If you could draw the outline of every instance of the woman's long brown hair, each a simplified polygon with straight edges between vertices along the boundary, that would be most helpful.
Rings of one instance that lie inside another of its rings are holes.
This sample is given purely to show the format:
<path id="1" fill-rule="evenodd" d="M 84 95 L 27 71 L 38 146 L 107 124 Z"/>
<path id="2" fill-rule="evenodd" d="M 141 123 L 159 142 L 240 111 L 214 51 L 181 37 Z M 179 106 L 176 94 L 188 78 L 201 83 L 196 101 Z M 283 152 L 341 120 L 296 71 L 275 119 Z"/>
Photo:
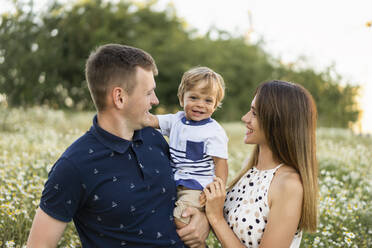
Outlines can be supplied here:
<path id="1" fill-rule="evenodd" d="M 314 100 L 310 93 L 300 85 L 292 83 L 280 81 L 271 81 L 261 84 L 256 91 L 256 112 L 259 124 L 264 133 L 275 160 L 279 161 L 293 168 L 299 173 L 303 187 L 303 201 L 299 228 L 311 232 L 316 231 L 317 223 L 318 189 L 318 168 L 316 156 L 316 128 L 317 112 Z M 228 189 L 231 189 L 250 168 L 258 164 L 259 147 L 257 144 L 252 155 L 244 168 L 230 184 Z"/>

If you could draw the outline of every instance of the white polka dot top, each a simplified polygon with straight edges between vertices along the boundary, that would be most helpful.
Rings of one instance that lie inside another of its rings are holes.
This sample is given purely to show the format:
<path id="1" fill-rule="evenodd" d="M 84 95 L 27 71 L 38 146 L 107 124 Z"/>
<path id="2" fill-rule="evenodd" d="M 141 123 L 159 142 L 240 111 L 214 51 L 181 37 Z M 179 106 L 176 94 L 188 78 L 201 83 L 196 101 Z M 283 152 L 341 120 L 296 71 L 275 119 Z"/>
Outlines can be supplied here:
<path id="1" fill-rule="evenodd" d="M 259 247 L 262 236 L 265 230 L 265 228 L 270 209 L 268 203 L 268 192 L 272 179 L 276 171 L 283 165 L 281 164 L 274 168 L 269 170 L 259 170 L 255 167 L 251 168 L 236 184 L 227 194 L 224 206 L 224 216 L 228 224 L 243 244 L 247 247 Z M 302 232 L 297 232 L 291 244 L 290 248 L 296 248 L 300 246 L 302 236 Z"/>

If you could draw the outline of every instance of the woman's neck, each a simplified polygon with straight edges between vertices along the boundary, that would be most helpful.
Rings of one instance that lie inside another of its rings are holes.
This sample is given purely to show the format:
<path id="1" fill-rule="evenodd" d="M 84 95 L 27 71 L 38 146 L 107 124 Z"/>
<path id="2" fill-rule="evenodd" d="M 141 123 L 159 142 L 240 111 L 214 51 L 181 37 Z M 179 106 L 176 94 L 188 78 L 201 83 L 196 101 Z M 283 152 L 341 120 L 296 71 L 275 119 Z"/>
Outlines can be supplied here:
<path id="1" fill-rule="evenodd" d="M 266 145 L 259 145 L 259 152 L 257 166 L 256 164 L 257 169 L 262 170 L 267 170 L 275 168 L 280 162 L 275 159 L 274 160 L 273 154 L 270 148 Z"/>

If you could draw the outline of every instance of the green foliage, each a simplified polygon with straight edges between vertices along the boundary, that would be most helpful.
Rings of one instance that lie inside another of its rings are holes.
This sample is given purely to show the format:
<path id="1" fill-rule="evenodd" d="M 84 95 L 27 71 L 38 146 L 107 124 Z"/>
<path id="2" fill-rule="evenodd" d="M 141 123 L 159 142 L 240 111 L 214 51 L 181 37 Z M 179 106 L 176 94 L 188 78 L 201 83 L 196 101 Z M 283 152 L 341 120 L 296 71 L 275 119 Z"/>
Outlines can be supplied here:
<path id="1" fill-rule="evenodd" d="M 171 6 L 161 11 L 154 11 L 155 0 L 140 4 L 127 0 L 121 0 L 115 3 L 109 1 L 97 0 L 78 1 L 65 5 L 53 1 L 37 14 L 34 10 L 32 0 L 13 0 L 17 11 L 13 14 L 3 13 L 0 20 L 0 93 L 6 93 L 9 106 L 20 106 L 47 105 L 53 108 L 82 109 L 94 109 L 85 81 L 84 72 L 85 61 L 91 50 L 100 45 L 107 43 L 117 43 L 126 44 L 142 48 L 152 54 L 156 61 L 159 69 L 157 80 L 157 93 L 161 103 L 160 107 L 166 111 L 173 111 L 179 107 L 176 94 L 181 77 L 184 72 L 194 66 L 201 65 L 210 67 L 222 75 L 227 83 L 226 96 L 222 110 L 216 111 L 214 118 L 221 120 L 238 120 L 247 111 L 257 85 L 261 82 L 273 79 L 288 80 L 302 84 L 313 94 L 318 106 L 321 125 L 345 127 L 358 119 L 359 110 L 355 105 L 355 97 L 358 93 L 358 87 L 349 85 L 341 86 L 338 82 L 341 78 L 332 79 L 330 71 L 318 73 L 311 69 L 296 70 L 292 67 L 282 64 L 265 52 L 260 44 L 250 44 L 242 37 L 234 37 L 226 31 L 211 29 L 206 36 L 198 36 L 194 30 L 186 29 L 183 21 L 177 17 L 175 10 Z"/>

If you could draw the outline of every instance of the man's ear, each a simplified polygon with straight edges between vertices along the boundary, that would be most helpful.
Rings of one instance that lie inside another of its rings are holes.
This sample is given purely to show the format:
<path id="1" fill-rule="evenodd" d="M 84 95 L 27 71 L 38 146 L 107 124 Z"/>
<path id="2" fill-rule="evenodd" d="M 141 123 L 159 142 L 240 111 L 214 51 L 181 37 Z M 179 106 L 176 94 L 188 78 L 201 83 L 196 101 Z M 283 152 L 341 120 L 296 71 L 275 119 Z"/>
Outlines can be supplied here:
<path id="1" fill-rule="evenodd" d="M 123 88 L 119 87 L 114 87 L 111 92 L 113 103 L 115 107 L 121 109 L 124 105 L 127 100 L 127 94 L 125 90 Z"/>

